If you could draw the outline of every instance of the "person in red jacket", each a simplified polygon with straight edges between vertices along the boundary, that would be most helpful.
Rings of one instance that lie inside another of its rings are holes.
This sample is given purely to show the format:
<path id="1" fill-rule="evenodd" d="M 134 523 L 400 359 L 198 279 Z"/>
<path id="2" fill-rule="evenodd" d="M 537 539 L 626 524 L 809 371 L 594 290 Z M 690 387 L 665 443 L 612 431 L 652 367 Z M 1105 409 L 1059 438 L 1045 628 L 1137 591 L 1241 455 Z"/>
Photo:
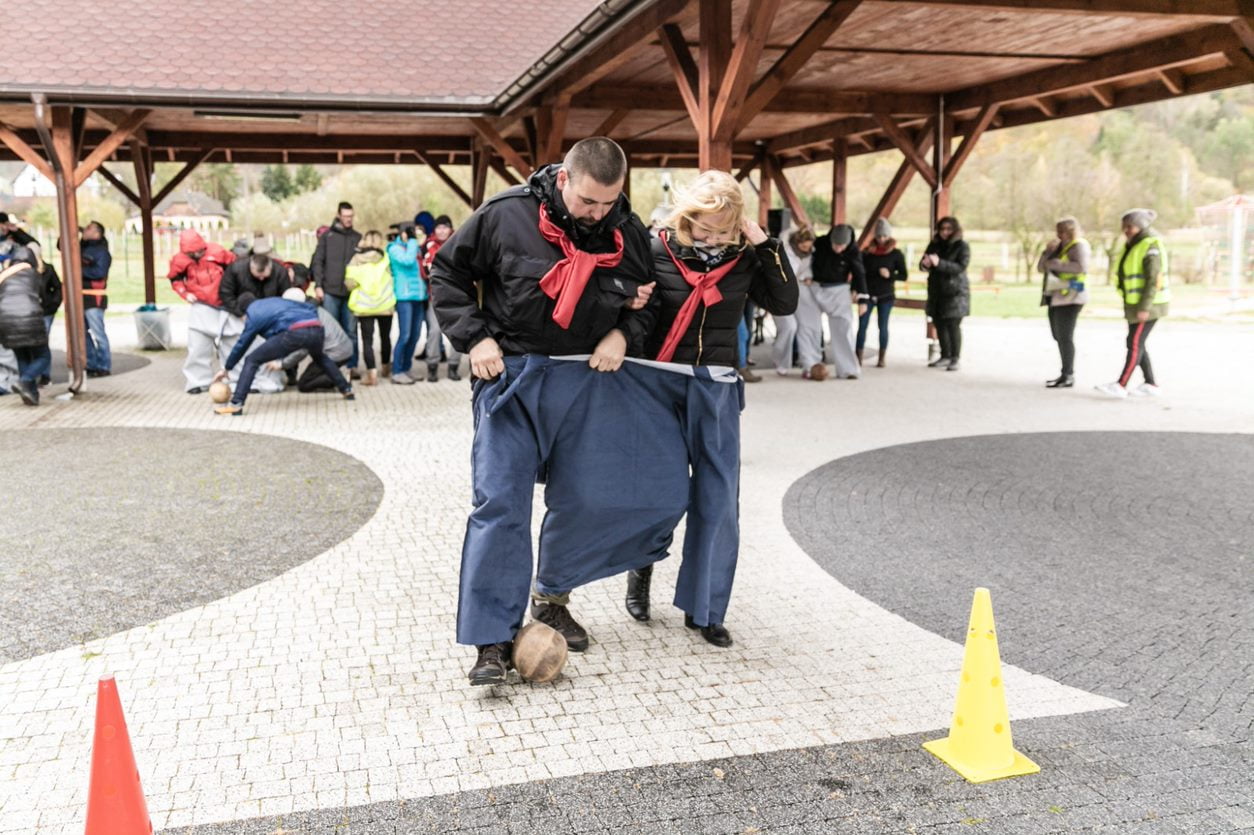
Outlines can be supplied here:
<path id="1" fill-rule="evenodd" d="M 226 335 L 229 317 L 220 297 L 220 286 L 225 268 L 235 260 L 235 256 L 217 244 L 206 242 L 198 232 L 187 228 L 180 235 L 180 251 L 171 259 L 168 277 L 175 292 L 190 304 L 187 358 L 183 366 L 186 393 L 199 394 L 206 391 L 213 379 L 213 361 L 215 352 L 222 367 L 239 334 Z"/>

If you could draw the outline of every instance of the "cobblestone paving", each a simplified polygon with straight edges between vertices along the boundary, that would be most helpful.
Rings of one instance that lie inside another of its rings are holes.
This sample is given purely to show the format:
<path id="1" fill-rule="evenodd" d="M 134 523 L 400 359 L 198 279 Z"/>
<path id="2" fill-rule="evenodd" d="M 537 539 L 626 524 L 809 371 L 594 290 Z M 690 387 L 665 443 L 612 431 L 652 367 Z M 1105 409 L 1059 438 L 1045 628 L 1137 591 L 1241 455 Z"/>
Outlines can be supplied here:
<path id="1" fill-rule="evenodd" d="M 469 652 L 450 643 L 458 552 L 468 493 L 468 388 L 452 384 L 360 390 L 358 403 L 290 394 L 260 399 L 242 419 L 215 419 L 203 400 L 179 394 L 177 358 L 156 357 L 150 370 L 93 383 L 79 400 L 36 409 L 0 408 L 0 428 L 135 426 L 241 431 L 319 443 L 366 462 L 386 486 L 379 512 L 355 534 L 319 556 L 253 588 L 87 645 L 94 659 L 66 650 L 0 666 L 0 832 L 81 832 L 94 677 L 107 670 L 118 676 L 154 824 L 161 830 L 194 827 L 197 832 L 621 831 L 700 832 L 792 831 L 1045 831 L 1095 827 L 1173 829 L 1167 795 L 1157 811 L 1115 795 L 1149 770 L 1118 771 L 1120 762 L 1137 764 L 1144 724 L 1117 701 L 1042 677 L 1014 645 L 1015 619 L 994 596 L 1003 625 L 1006 681 L 1018 746 L 1046 768 L 1039 777 L 971 788 L 917 746 L 947 726 L 961 657 L 960 645 L 882 608 L 833 579 L 790 537 L 781 513 L 788 488 L 820 464 L 872 449 L 957 435 L 1081 429 L 1248 431 L 1252 408 L 1228 395 L 1250 375 L 1240 358 L 1250 333 L 1175 326 L 1163 329 L 1154 359 L 1169 394 L 1155 402 L 1107 403 L 1083 391 L 1048 393 L 1038 387 L 1056 362 L 1043 324 L 984 322 L 968 330 L 963 373 L 938 375 L 905 358 L 923 355 L 920 337 L 903 326 L 893 340 L 897 364 L 852 383 L 772 379 L 752 389 L 745 417 L 742 552 L 732 626 L 738 646 L 722 653 L 699 642 L 662 599 L 676 572 L 673 560 L 660 564 L 653 625 L 634 624 L 621 612 L 621 579 L 580 590 L 574 607 L 595 641 L 553 687 L 511 686 L 479 694 L 463 685 Z M 1091 323 L 1078 336 L 1081 359 L 1122 355 L 1120 327 Z M 1206 831 L 1238 828 L 1241 803 L 1216 801 L 1207 808 L 1234 816 Z M 1124 735 L 1087 723 L 1129 715 Z M 951 604 L 964 623 L 970 588 Z M 1222 773 L 1198 765 L 1199 772 L 1222 790 Z M 1204 352 L 1216 361 L 1198 369 L 1190 358 Z"/>
<path id="2" fill-rule="evenodd" d="M 149 358 L 139 354 L 113 351 L 112 356 L 112 362 L 111 373 L 116 376 L 143 368 L 151 363 Z M 65 353 L 60 350 L 54 350 L 50 377 L 54 385 L 66 384 L 69 379 Z"/>

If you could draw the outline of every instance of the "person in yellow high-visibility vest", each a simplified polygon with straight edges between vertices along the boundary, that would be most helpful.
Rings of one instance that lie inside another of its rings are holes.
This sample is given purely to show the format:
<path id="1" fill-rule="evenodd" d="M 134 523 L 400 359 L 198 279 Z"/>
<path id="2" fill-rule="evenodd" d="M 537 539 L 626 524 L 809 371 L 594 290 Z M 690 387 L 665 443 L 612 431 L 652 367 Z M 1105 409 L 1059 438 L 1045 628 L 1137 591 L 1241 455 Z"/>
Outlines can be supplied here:
<path id="1" fill-rule="evenodd" d="M 1065 217 L 1056 223 L 1056 238 L 1043 251 L 1038 262 L 1038 270 L 1044 273 L 1041 304 L 1047 307 L 1052 336 L 1058 345 L 1061 359 L 1061 375 L 1045 384 L 1048 388 L 1071 388 L 1074 384 L 1074 333 L 1079 313 L 1088 299 L 1087 272 L 1091 251 L 1090 243 L 1082 237 L 1078 222 L 1074 217 Z"/>
<path id="2" fill-rule="evenodd" d="M 1122 230 L 1127 240 L 1117 266 L 1117 286 L 1123 299 L 1125 316 L 1128 323 L 1127 350 L 1125 362 L 1118 380 L 1098 386 L 1097 390 L 1111 397 L 1122 398 L 1129 396 L 1154 396 L 1160 394 L 1145 344 L 1157 320 L 1167 315 L 1170 298 L 1169 273 L 1167 252 L 1157 232 L 1151 225 L 1157 214 L 1151 209 L 1132 209 L 1122 216 Z M 1130 378 L 1139 365 L 1144 378 L 1143 384 L 1129 392 Z"/>

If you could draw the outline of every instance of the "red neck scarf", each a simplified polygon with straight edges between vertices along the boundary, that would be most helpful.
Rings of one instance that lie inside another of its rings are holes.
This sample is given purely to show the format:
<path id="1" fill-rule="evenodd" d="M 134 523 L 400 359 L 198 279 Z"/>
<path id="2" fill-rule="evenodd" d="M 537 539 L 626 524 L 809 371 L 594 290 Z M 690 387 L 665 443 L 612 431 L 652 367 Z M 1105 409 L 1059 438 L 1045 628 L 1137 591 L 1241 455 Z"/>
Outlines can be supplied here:
<path id="1" fill-rule="evenodd" d="M 733 259 L 708 272 L 701 272 L 691 269 L 679 258 L 675 256 L 669 245 L 666 232 L 662 231 L 659 236 L 665 249 L 687 284 L 694 288 L 680 309 L 657 356 L 657 361 L 670 362 L 679 343 L 692 321 L 699 304 L 704 303 L 707 308 L 721 302 L 723 297 L 717 285 L 741 259 L 739 254 Z"/>
<path id="2" fill-rule="evenodd" d="M 620 229 L 614 228 L 615 251 L 611 253 L 595 254 L 578 249 L 563 229 L 549 219 L 545 204 L 541 204 L 539 210 L 539 231 L 546 240 L 559 246 L 564 255 L 539 282 L 540 289 L 556 302 L 552 318 L 562 329 L 568 329 L 577 305 L 594 270 L 598 267 L 615 267 L 621 262 L 624 248 L 623 237 Z"/>

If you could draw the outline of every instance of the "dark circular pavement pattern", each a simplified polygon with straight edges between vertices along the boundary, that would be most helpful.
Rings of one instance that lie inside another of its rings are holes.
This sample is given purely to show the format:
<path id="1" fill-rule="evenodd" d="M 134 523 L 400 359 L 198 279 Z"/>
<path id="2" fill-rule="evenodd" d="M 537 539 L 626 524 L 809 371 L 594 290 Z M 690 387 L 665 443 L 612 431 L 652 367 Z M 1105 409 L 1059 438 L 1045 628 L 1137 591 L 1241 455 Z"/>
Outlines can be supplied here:
<path id="1" fill-rule="evenodd" d="M 273 577 L 317 555 L 351 535 L 373 515 L 383 495 L 382 481 L 359 460 L 322 446 L 270 436 L 229 432 L 110 427 L 102 429 L 41 429 L 7 432 L 4 437 L 4 511 L 0 516 L 0 663 L 26 658 L 116 633 L 223 597 Z"/>
<path id="2" fill-rule="evenodd" d="M 146 357 L 134 354 L 114 351 L 111 354 L 111 374 L 115 376 L 137 370 L 149 365 L 151 361 Z M 52 368 L 50 376 L 53 384 L 63 384 L 68 383 L 69 379 L 66 356 L 64 351 L 53 349 L 52 354 Z"/>

